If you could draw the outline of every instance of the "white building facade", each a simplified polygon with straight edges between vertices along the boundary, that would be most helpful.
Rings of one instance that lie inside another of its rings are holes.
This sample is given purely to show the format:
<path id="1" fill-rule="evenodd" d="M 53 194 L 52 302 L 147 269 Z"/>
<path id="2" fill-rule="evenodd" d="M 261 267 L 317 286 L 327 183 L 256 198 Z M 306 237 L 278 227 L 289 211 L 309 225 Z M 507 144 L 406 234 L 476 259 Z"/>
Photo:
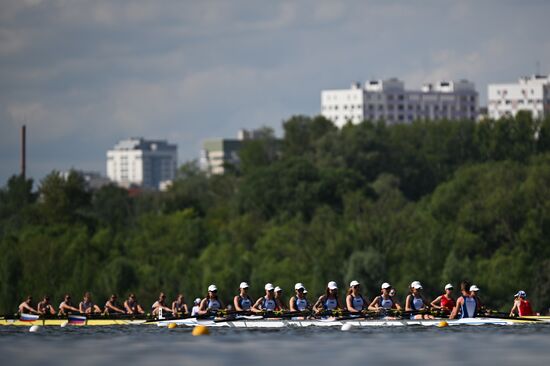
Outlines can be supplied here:
<path id="1" fill-rule="evenodd" d="M 473 83 L 466 80 L 454 81 L 442 81 L 434 85 L 430 84 L 424 85 L 421 90 L 406 90 L 402 81 L 394 78 L 386 80 L 369 80 L 363 85 L 356 83 L 352 85 L 350 89 L 330 90 L 322 90 L 321 95 L 321 114 L 339 127 L 343 126 L 349 122 L 356 124 L 366 120 L 376 121 L 383 120 L 388 124 L 401 123 L 408 123 L 418 119 L 429 120 L 443 119 L 454 120 L 465 119 L 476 120 L 478 111 L 478 94 Z"/>
<path id="2" fill-rule="evenodd" d="M 142 138 L 132 138 L 119 141 L 113 148 L 107 152 L 107 175 L 110 180 L 124 187 L 137 186 L 156 190 L 166 186 L 168 182 L 172 181 L 175 177 L 177 168 L 177 146 L 169 143 L 164 140 L 146 140 Z"/>
<path id="3" fill-rule="evenodd" d="M 497 119 L 508 116 L 514 116 L 520 111 L 530 111 L 533 118 L 538 119 L 550 115 L 550 75 L 540 76 L 542 75 L 532 75 L 534 76 L 520 78 L 517 83 L 503 84 L 489 84 L 488 89 L 488 118 Z"/>

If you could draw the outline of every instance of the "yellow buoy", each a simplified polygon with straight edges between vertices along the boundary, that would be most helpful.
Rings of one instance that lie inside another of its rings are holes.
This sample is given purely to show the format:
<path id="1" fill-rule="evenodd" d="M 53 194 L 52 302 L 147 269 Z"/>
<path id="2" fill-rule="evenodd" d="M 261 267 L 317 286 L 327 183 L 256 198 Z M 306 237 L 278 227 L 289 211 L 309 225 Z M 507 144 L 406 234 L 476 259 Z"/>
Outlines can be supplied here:
<path id="1" fill-rule="evenodd" d="M 173 329 L 177 327 L 177 324 L 175 323 L 169 323 L 168 326 L 169 329 Z"/>
<path id="2" fill-rule="evenodd" d="M 440 327 L 445 327 L 449 326 L 448 322 L 443 320 L 444 321 L 440 321 L 437 326 Z"/>
<path id="3" fill-rule="evenodd" d="M 198 325 L 194 327 L 192 331 L 192 335 L 195 336 L 208 335 L 209 333 L 209 328 L 203 325 Z"/>

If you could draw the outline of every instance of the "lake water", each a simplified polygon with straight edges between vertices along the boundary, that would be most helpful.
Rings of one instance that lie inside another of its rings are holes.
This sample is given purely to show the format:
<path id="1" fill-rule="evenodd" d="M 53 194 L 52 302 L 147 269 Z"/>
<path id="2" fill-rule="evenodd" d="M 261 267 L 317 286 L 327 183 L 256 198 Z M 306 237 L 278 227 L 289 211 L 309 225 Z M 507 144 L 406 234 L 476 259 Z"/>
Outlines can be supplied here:
<path id="1" fill-rule="evenodd" d="M 392 365 L 421 366 L 436 365 L 550 365 L 550 323 L 537 325 L 501 326 L 421 327 L 354 328 L 346 333 L 337 328 L 311 328 L 268 330 L 240 329 L 211 329 L 210 336 L 192 337 L 190 328 L 169 329 L 149 326 L 93 327 L 43 327 L 36 333 L 29 333 L 26 327 L 0 327 L 0 359 L 3 365 L 113 365 L 118 363 L 131 364 L 135 366 L 156 364 L 183 365 L 255 365 L 304 366 L 312 364 L 321 365 Z"/>

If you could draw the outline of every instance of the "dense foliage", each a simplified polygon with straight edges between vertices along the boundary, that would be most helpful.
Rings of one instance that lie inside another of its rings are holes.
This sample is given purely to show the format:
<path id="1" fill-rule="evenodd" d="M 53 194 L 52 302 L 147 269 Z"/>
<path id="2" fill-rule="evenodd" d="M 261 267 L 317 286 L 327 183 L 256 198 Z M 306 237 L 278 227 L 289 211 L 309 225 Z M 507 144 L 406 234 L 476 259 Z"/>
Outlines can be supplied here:
<path id="1" fill-rule="evenodd" d="M 13 312 L 23 296 L 49 294 L 57 301 L 67 291 L 77 300 L 85 290 L 91 290 L 100 305 L 112 291 L 122 297 L 132 291 L 148 306 L 162 289 L 171 297 L 182 291 L 188 300 L 203 295 L 208 283 L 217 283 L 224 301 L 236 293 L 239 282 L 250 281 L 253 295 L 260 295 L 265 281 L 282 286 L 289 297 L 294 282 L 304 282 L 312 295 L 322 292 L 328 280 L 337 280 L 343 288 L 352 278 L 362 282 L 369 297 L 377 293 L 381 281 L 392 282 L 402 300 L 412 279 L 422 281 L 428 296 L 440 295 L 444 283 L 468 279 L 480 286 L 483 301 L 496 308 L 508 307 L 516 290 L 525 289 L 537 309 L 546 311 L 550 303 L 550 120 L 534 121 L 525 113 L 516 118 L 482 122 L 460 121 L 419 122 L 388 126 L 382 123 L 367 122 L 338 129 L 324 118 L 294 117 L 284 123 L 284 138 L 278 142 L 267 132 L 261 140 L 250 141 L 241 152 L 241 167 L 228 167 L 227 175 L 207 177 L 193 162 L 184 165 L 169 192 L 147 192 L 134 197 L 125 190 L 111 185 L 90 193 L 80 175 L 72 173 L 65 180 L 55 171 L 41 181 L 33 192 L 33 182 L 14 175 L 0 191 L 0 312 Z"/>

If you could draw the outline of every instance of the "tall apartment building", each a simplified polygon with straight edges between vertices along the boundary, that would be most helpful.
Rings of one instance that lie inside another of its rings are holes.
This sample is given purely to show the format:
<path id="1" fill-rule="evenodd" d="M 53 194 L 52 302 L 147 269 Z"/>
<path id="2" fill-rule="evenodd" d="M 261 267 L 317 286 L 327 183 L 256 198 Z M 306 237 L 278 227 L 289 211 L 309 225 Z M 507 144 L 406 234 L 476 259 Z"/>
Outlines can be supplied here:
<path id="1" fill-rule="evenodd" d="M 203 147 L 200 154 L 200 161 L 199 161 L 201 169 L 209 174 L 221 174 L 225 173 L 227 164 L 228 165 L 238 166 L 240 162 L 239 152 L 245 141 L 268 137 L 274 137 L 272 134 L 272 130 L 268 129 L 249 130 L 241 129 L 238 133 L 237 139 L 214 139 L 203 141 Z"/>
<path id="2" fill-rule="evenodd" d="M 390 124 L 411 122 L 418 119 L 434 120 L 439 119 L 447 119 L 451 120 L 466 119 L 476 120 L 478 111 L 478 94 L 473 83 L 466 80 L 454 81 L 442 81 L 434 85 L 426 84 L 419 90 L 406 90 L 403 82 L 395 78 L 385 80 L 368 80 L 363 86 L 359 83 L 352 84 L 351 89 L 331 90 L 322 90 L 321 95 L 321 114 L 341 128 L 348 122 L 356 124 L 364 120 L 383 120 Z"/>
<path id="3" fill-rule="evenodd" d="M 128 187 L 133 185 L 150 189 L 159 189 L 175 178 L 177 167 L 177 146 L 169 143 L 164 140 L 146 140 L 142 138 L 131 138 L 117 142 L 113 149 L 107 152 L 107 177 L 121 186 Z"/>
<path id="4" fill-rule="evenodd" d="M 542 75 L 532 75 L 534 76 L 520 78 L 517 83 L 503 84 L 488 84 L 488 113 L 490 118 L 494 119 L 498 119 L 505 116 L 515 116 L 519 111 L 523 110 L 530 111 L 534 118 L 543 118 L 550 115 L 550 75 L 540 76 Z"/>

